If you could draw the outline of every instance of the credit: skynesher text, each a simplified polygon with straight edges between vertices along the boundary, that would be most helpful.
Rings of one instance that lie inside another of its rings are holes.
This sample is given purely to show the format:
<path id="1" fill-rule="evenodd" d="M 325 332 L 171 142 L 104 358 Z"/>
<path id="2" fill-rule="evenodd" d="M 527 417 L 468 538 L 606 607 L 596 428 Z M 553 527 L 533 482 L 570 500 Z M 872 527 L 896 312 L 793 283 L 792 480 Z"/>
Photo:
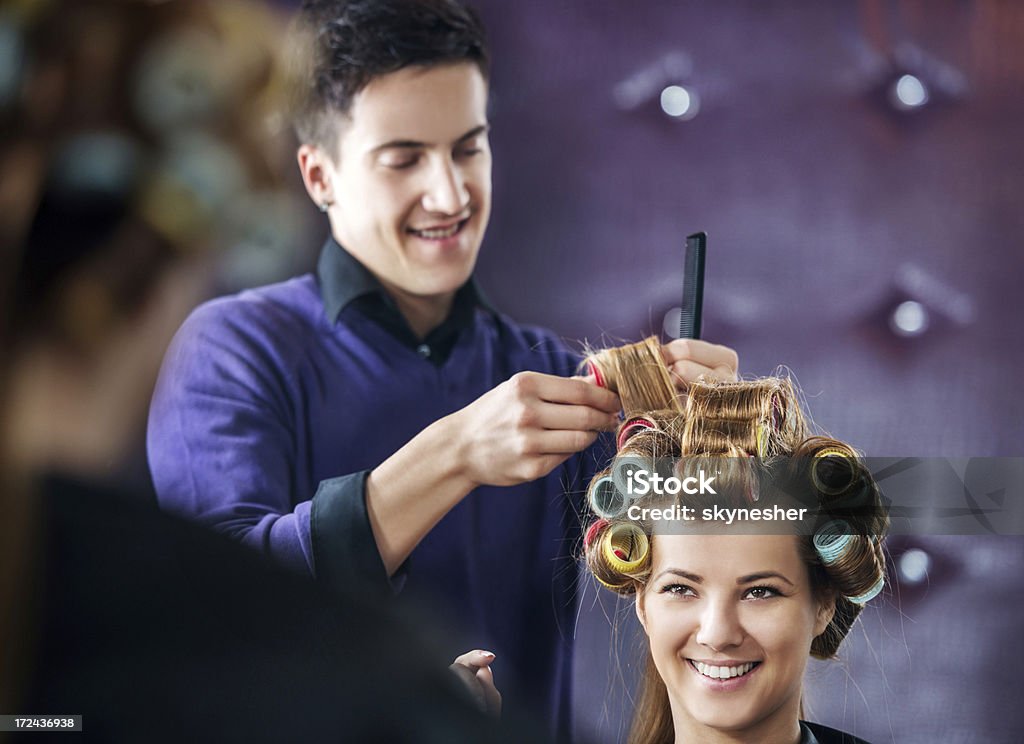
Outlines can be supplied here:
<path id="1" fill-rule="evenodd" d="M 772 507 L 758 508 L 725 508 L 717 506 L 703 509 L 699 518 L 696 514 L 696 508 L 677 505 L 661 508 L 642 508 L 633 504 L 627 511 L 627 518 L 636 521 L 694 521 L 698 519 L 705 521 L 718 521 L 730 525 L 734 522 L 749 521 L 797 521 L 806 519 L 807 508 L 791 508 L 787 509 L 777 505 Z"/>

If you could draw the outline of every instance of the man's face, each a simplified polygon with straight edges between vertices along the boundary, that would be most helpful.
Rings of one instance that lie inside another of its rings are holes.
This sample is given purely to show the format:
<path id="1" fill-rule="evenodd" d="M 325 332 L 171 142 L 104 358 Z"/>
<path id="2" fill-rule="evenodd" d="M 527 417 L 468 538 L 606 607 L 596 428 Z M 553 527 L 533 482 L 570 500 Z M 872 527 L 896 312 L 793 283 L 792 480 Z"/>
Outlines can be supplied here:
<path id="1" fill-rule="evenodd" d="M 441 296 L 455 291 L 471 274 L 489 217 L 491 193 L 491 162 L 486 119 L 487 85 L 477 66 L 467 62 L 428 68 L 410 67 L 373 79 L 354 99 L 348 120 L 341 127 L 333 164 L 331 221 L 334 237 L 376 275 L 389 290 L 420 297 Z"/>

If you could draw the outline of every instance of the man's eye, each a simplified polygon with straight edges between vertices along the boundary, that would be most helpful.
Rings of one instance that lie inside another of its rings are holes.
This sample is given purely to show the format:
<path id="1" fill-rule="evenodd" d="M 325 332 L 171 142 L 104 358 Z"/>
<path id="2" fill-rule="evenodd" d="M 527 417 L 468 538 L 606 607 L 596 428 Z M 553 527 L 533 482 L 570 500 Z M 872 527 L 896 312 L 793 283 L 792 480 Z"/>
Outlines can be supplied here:
<path id="1" fill-rule="evenodd" d="M 466 158 L 474 156 L 481 152 L 481 148 L 475 148 L 464 148 L 457 151 L 456 156 Z"/>
<path id="2" fill-rule="evenodd" d="M 418 161 L 418 157 L 407 157 L 407 158 L 384 160 L 383 165 L 388 168 L 396 170 L 408 169 L 415 165 Z"/>

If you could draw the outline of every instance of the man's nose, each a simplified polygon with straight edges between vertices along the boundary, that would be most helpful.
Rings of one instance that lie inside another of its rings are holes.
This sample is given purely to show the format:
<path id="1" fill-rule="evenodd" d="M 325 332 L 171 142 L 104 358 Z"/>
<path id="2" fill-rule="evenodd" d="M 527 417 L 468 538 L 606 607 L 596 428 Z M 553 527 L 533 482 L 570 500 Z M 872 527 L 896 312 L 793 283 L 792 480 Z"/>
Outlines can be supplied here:
<path id="1" fill-rule="evenodd" d="M 444 157 L 437 160 L 431 169 L 427 186 L 423 199 L 423 206 L 427 211 L 452 215 L 462 212 L 469 203 L 470 198 L 461 169 L 454 163 L 450 157 Z"/>
<path id="2" fill-rule="evenodd" d="M 718 651 L 741 645 L 744 638 L 744 631 L 738 613 L 738 609 L 733 602 L 723 600 L 708 600 L 700 618 L 700 626 L 695 640 L 701 645 L 713 650 Z"/>

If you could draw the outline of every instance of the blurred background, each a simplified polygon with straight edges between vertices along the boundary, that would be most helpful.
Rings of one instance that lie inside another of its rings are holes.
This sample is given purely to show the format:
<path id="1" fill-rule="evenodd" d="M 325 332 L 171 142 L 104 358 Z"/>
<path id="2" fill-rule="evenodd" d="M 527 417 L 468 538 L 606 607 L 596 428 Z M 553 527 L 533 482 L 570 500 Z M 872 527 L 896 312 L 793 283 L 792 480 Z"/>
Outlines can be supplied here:
<path id="1" fill-rule="evenodd" d="M 616 343 L 674 327 L 681 288 L 683 238 L 700 229 L 709 233 L 703 337 L 738 349 L 742 374 L 767 374 L 785 364 L 800 382 L 818 426 L 876 456 L 1020 456 L 1024 429 L 1024 396 L 1015 389 L 1023 366 L 1024 264 L 1024 4 L 1010 0 L 836 0 L 830 3 L 567 0 L 477 0 L 493 45 L 494 211 L 477 273 L 494 304 L 517 319 L 550 327 L 571 343 Z M 11 325 L 40 322 L 84 345 L 106 321 L 109 290 L 60 284 L 80 237 L 54 231 L 62 210 L 110 209 L 93 240 L 127 214 L 147 227 L 144 241 L 123 234 L 122 259 L 91 272 L 127 297 L 157 261 L 187 253 L 206 261 L 206 297 L 311 270 L 327 225 L 303 193 L 279 105 L 283 82 L 273 73 L 282 27 L 294 3 L 157 2 L 178 21 L 147 28 L 132 24 L 132 2 L 5 0 L 0 5 L 0 230 L 3 290 L 16 289 Z M 839 663 L 811 665 L 809 716 L 876 741 L 1017 741 L 1024 726 L 1019 675 L 1024 653 L 1014 641 L 1024 623 L 1024 538 L 947 536 L 893 538 L 891 589 L 848 640 Z M 631 607 L 586 585 L 578 623 L 577 726 L 583 741 L 620 741 L 628 722 L 638 640 Z M 105 465 L 107 478 L 147 488 L 141 416 L 128 446 Z M 138 378 L 147 393 L 159 354 Z M 51 58 L 71 35 L 75 52 Z M 31 230 L 43 213 L 48 232 Z M 58 316 L 40 320 L 36 305 Z"/>

